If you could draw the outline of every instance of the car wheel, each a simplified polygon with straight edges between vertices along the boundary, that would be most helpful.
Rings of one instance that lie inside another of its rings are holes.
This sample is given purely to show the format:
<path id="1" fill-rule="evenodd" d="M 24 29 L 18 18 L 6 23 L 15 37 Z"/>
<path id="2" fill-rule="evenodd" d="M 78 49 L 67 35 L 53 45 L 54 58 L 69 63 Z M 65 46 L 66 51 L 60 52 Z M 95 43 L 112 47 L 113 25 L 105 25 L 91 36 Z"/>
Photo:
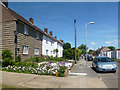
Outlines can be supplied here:
<path id="1" fill-rule="evenodd" d="M 97 66 L 95 69 L 97 73 L 99 73 L 99 69 L 98 71 Z"/>
<path id="2" fill-rule="evenodd" d="M 112 72 L 115 73 L 116 73 L 116 69 L 115 71 Z"/>

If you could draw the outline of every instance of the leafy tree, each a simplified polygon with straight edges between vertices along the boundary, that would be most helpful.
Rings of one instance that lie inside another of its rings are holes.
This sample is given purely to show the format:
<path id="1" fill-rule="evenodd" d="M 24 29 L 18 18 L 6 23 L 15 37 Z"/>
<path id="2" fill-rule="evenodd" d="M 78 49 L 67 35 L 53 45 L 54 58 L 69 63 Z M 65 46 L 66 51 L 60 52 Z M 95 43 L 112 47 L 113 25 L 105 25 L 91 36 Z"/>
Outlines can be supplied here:
<path id="1" fill-rule="evenodd" d="M 71 48 L 71 44 L 70 43 L 66 43 L 63 45 L 63 49 L 67 49 Z"/>
<path id="2" fill-rule="evenodd" d="M 59 50 L 57 49 L 55 49 L 52 51 L 56 52 L 56 58 L 58 55 Z"/>
<path id="3" fill-rule="evenodd" d="M 85 44 L 81 44 L 78 48 L 80 50 L 82 50 L 82 54 L 84 54 L 85 56 L 86 52 L 86 45 Z M 88 50 L 88 47 L 87 48 Z"/>
<path id="4" fill-rule="evenodd" d="M 73 59 L 73 52 L 72 48 L 68 48 L 70 49 L 64 49 L 63 52 L 63 57 L 66 59 Z"/>
<path id="5" fill-rule="evenodd" d="M 81 54 L 82 54 L 82 50 L 79 50 L 77 47 L 76 49 L 76 53 L 77 51 L 76 56 L 78 61 Z M 75 47 L 72 48 L 73 52 L 73 57 L 75 60 Z"/>
<path id="6" fill-rule="evenodd" d="M 113 46 L 109 46 L 108 48 L 112 50 L 113 52 L 115 48 L 114 46 Z"/>

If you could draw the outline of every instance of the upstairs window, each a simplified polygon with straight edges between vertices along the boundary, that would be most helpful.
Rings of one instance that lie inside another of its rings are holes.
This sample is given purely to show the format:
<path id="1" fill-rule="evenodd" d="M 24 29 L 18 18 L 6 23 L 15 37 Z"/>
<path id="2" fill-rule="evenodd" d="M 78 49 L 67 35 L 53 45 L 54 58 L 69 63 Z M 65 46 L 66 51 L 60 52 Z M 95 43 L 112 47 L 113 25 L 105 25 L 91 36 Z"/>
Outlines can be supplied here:
<path id="1" fill-rule="evenodd" d="M 39 39 L 39 34 L 40 33 L 36 32 L 36 39 L 39 40 L 40 38 Z"/>
<path id="2" fill-rule="evenodd" d="M 26 54 L 24 55 L 28 54 L 28 46 L 23 46 L 23 54 Z"/>
<path id="3" fill-rule="evenodd" d="M 27 25 L 24 25 L 24 34 L 27 35 L 28 35 L 28 29 Z"/>
<path id="4" fill-rule="evenodd" d="M 48 44 L 48 37 L 46 40 L 46 44 Z"/>
<path id="5" fill-rule="evenodd" d="M 34 55 L 39 55 L 39 48 L 35 48 L 34 51 Z"/>

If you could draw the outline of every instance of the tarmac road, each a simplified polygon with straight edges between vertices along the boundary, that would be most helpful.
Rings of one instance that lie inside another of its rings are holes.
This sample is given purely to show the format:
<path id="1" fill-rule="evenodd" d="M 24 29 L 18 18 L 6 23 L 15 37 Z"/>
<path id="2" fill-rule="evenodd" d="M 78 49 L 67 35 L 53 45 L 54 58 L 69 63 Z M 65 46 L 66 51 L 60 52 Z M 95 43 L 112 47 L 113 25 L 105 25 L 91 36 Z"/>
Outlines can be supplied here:
<path id="1" fill-rule="evenodd" d="M 102 78 L 102 80 L 108 88 L 118 88 L 118 71 L 117 69 L 116 73 L 110 72 L 105 72 L 101 73 L 100 71 L 100 73 L 96 73 L 101 80 Z M 92 61 L 88 61 L 88 65 L 90 68 L 92 65 Z M 116 63 L 118 67 L 118 62 L 116 62 Z M 94 69 L 93 71 L 95 72 Z M 118 68 L 120 68 L 119 66 Z M 91 68 L 91 69 L 92 69 L 93 68 Z"/>

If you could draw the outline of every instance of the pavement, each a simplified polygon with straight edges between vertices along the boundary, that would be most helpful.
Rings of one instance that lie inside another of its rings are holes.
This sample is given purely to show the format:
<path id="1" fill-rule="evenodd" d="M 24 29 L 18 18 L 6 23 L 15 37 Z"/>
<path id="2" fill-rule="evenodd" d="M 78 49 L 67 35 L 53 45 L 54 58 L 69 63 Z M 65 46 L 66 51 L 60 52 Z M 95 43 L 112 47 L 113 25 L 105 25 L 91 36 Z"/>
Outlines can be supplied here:
<path id="1" fill-rule="evenodd" d="M 1 71 L 2 73 L 2 84 L 10 85 L 19 87 L 30 88 L 107 88 L 107 87 L 104 83 L 91 68 L 90 70 L 90 67 L 86 67 L 84 64 L 86 63 L 84 62 L 86 61 L 82 60 L 80 61 L 76 64 L 75 65 L 71 71 L 68 77 L 57 77 L 53 76 L 37 75 L 29 74 L 17 73 Z"/>

